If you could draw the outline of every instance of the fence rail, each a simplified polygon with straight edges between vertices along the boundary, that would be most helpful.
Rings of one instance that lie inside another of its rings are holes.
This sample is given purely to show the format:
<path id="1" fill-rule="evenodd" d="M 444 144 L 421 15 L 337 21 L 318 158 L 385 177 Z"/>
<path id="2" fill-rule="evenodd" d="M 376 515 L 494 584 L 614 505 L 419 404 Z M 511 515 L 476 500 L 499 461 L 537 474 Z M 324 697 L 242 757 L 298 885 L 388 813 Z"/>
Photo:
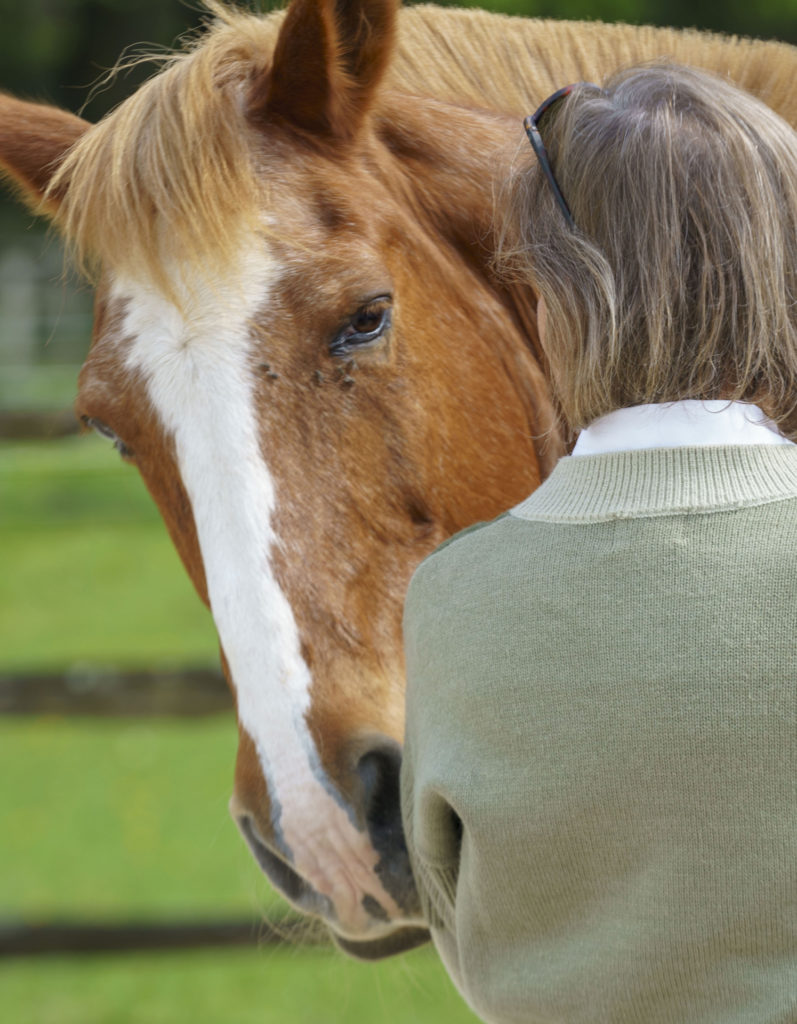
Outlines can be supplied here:
<path id="1" fill-rule="evenodd" d="M 309 930 L 306 922 L 295 917 L 269 923 L 264 920 L 225 920 L 185 922 L 153 922 L 106 924 L 65 922 L 36 924 L 0 922 L 0 958 L 74 954 L 91 954 L 239 946 L 268 946 L 284 944 L 308 946 L 326 945 L 328 941 L 318 930 Z"/>
<path id="2" fill-rule="evenodd" d="M 234 703 L 220 670 L 197 668 L 122 671 L 113 669 L 83 668 L 56 673 L 0 672 L 0 715 L 145 716 L 199 716 L 231 711 Z M 269 946 L 283 943 L 317 945 L 329 940 L 298 918 L 265 919 L 232 917 L 227 919 L 190 921 L 156 920 L 128 922 L 82 921 L 43 921 L 32 923 L 0 918 L 0 958 L 76 955 L 241 946 Z M 23 409 L 0 409 L 0 440 L 14 441 L 62 438 L 80 429 L 72 410 L 39 411 Z"/>
<path id="3" fill-rule="evenodd" d="M 197 668 L 169 671 L 144 671 L 84 670 L 55 674 L 0 674 L 0 714 L 15 715 L 38 715 L 42 714 L 114 716 L 199 716 L 229 711 L 233 708 L 232 698 L 220 670 Z"/>
<path id="4" fill-rule="evenodd" d="M 69 410 L 42 411 L 22 409 L 20 410 L 0 409 L 0 440 L 5 441 L 43 440 L 63 437 L 78 433 L 80 426 L 73 411 Z"/>

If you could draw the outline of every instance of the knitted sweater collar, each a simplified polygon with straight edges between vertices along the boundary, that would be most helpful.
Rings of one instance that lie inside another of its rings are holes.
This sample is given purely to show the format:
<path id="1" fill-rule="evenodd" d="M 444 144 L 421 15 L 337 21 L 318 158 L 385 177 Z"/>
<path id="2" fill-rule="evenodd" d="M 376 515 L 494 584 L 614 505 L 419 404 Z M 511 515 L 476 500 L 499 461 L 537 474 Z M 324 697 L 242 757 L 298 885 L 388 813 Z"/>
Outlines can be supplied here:
<path id="1" fill-rule="evenodd" d="M 716 512 L 749 507 L 797 497 L 797 445 L 788 444 L 754 445 L 733 444 L 722 446 L 691 446 L 610 452 L 585 456 L 571 456 L 560 459 L 549 478 L 523 502 L 511 510 L 511 515 L 522 519 L 554 522 L 585 523 L 629 518 Z"/>

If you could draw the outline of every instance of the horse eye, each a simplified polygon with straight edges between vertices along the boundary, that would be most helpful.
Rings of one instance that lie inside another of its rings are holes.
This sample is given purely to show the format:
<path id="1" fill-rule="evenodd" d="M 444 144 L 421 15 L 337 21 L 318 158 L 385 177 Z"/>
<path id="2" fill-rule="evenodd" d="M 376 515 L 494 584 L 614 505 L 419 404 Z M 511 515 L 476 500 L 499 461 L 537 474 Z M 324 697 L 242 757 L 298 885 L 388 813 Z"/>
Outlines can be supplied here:
<path id="1" fill-rule="evenodd" d="M 86 416 L 81 416 L 81 421 L 86 427 L 91 429 L 101 436 L 112 441 L 114 449 L 124 458 L 131 458 L 132 452 L 116 434 L 103 422 L 94 418 Z"/>
<path id="2" fill-rule="evenodd" d="M 361 335 L 370 334 L 377 330 L 382 324 L 388 310 L 375 308 L 364 308 L 358 312 L 352 320 L 351 325 L 356 334 Z"/>
<path id="3" fill-rule="evenodd" d="M 330 345 L 330 353 L 334 356 L 343 356 L 355 349 L 360 349 L 372 346 L 389 330 L 392 320 L 392 305 L 390 296 L 381 296 L 360 307 L 337 334 Z"/>

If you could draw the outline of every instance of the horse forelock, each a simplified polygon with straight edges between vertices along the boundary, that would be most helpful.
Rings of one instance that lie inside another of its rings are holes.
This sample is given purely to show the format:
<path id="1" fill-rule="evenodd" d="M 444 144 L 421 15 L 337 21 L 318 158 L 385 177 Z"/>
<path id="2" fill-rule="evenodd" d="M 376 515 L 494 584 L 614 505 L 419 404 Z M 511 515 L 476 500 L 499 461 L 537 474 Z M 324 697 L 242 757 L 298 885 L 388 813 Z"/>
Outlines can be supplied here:
<path id="1" fill-rule="evenodd" d="M 262 198 L 254 158 L 254 129 L 247 120 L 246 93 L 253 76 L 266 73 L 280 17 L 253 18 L 207 3 L 222 20 L 180 52 L 152 58 L 162 69 L 113 111 L 89 129 L 68 154 L 51 183 L 49 193 L 64 196 L 54 219 L 80 269 L 92 277 L 99 267 L 112 268 L 117 275 L 153 279 L 168 291 L 167 266 L 178 260 L 212 269 L 230 266 L 241 244 L 241 237 L 255 227 L 261 229 Z"/>

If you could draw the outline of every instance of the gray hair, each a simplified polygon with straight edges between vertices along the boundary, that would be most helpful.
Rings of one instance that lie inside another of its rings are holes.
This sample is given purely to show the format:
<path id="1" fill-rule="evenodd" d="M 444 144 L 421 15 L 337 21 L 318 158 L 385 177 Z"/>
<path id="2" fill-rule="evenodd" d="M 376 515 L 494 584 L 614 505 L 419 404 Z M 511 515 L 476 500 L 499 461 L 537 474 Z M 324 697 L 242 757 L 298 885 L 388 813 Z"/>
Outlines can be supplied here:
<path id="1" fill-rule="evenodd" d="M 571 230 L 532 154 L 506 187 L 499 267 L 531 284 L 547 304 L 546 354 L 554 390 L 567 423 L 576 431 L 603 414 L 625 406 L 690 398 L 751 400 L 763 406 L 788 437 L 797 438 L 797 132 L 760 101 L 720 78 L 691 68 L 659 63 L 624 70 L 610 79 L 604 89 L 582 84 L 544 116 L 540 128 L 557 180 L 576 222 Z"/>

